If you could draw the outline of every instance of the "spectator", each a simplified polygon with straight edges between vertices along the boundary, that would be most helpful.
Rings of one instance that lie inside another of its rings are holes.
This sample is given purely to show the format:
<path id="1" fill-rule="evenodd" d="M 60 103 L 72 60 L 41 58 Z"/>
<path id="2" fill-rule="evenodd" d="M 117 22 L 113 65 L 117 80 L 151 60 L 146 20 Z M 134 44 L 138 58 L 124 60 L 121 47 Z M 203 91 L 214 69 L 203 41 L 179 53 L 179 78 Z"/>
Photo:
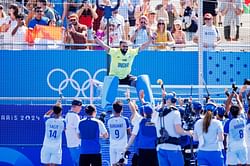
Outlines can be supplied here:
<path id="1" fill-rule="evenodd" d="M 177 17 L 178 15 L 176 7 L 171 1 L 167 0 L 162 0 L 162 4 L 157 5 L 157 8 L 161 8 L 158 6 L 163 6 L 163 8 L 167 11 L 168 15 L 168 20 L 169 20 L 167 25 L 167 29 L 170 30 L 171 30 L 171 29 L 173 26 L 174 21 Z"/>
<path id="2" fill-rule="evenodd" d="M 220 142 L 224 139 L 222 123 L 218 120 L 214 118 L 215 113 L 216 109 L 216 105 L 212 103 L 207 103 L 204 110 L 205 112 L 205 116 L 204 118 L 199 120 L 195 123 L 194 130 L 194 140 L 199 141 L 199 150 L 197 156 L 198 164 L 201 165 L 211 165 L 222 166 L 224 165 L 224 161 L 220 145 Z"/>
<path id="3" fill-rule="evenodd" d="M 122 16 L 123 16 L 124 20 L 124 40 L 129 40 L 129 29 L 130 31 L 129 27 L 130 29 L 129 21 L 129 17 L 128 13 L 133 11 L 133 6 L 130 1 L 131 0 L 121 0 L 120 5 L 118 9 L 118 13 Z"/>
<path id="4" fill-rule="evenodd" d="M 8 12 L 9 17 L 7 17 L 4 24 L 3 31 L 5 32 L 4 35 L 4 43 L 7 44 L 3 47 L 6 49 L 13 49 L 13 45 L 14 39 L 12 35 L 12 32 L 17 25 L 18 8 L 19 7 L 15 4 L 11 4 L 9 7 Z"/>
<path id="5" fill-rule="evenodd" d="M 184 32 L 182 30 L 182 21 L 180 20 L 175 20 L 174 23 L 172 34 L 174 40 L 176 45 L 180 44 L 185 45 L 186 43 L 186 36 Z M 180 48 L 175 49 L 178 50 L 182 48 Z"/>
<path id="6" fill-rule="evenodd" d="M 110 140 L 110 164 L 114 166 L 119 160 L 123 158 L 124 147 L 127 147 L 128 135 L 130 135 L 130 128 L 129 123 L 130 123 L 128 118 L 122 116 L 123 108 L 123 104 L 121 101 L 117 101 L 113 103 L 113 115 L 107 122 L 107 126 L 109 130 Z"/>
<path id="7" fill-rule="evenodd" d="M 86 0 L 84 0 L 82 1 L 82 5 L 81 7 L 77 12 L 77 14 L 79 18 L 79 23 L 83 25 L 86 25 L 87 27 L 87 35 L 88 43 L 92 43 L 93 41 L 93 26 L 94 18 L 95 20 L 98 16 L 95 11 L 95 10 L 91 4 Z"/>
<path id="8" fill-rule="evenodd" d="M 40 8 L 42 9 L 44 13 L 44 18 L 45 16 L 48 20 L 52 20 L 56 21 L 55 14 L 52 8 L 48 7 L 47 3 L 48 4 L 47 0 L 38 0 L 37 5 L 38 7 L 42 7 Z"/>
<path id="9" fill-rule="evenodd" d="M 238 41 L 239 37 L 240 19 L 240 17 L 243 12 L 243 8 L 242 1 L 240 0 L 224 0 L 223 2 L 222 0 L 219 10 L 224 18 L 224 24 L 223 22 L 224 28 L 224 36 L 227 41 L 232 41 L 230 40 L 237 41 Z M 231 34 L 231 30 L 236 28 L 235 36 L 234 34 Z"/>
<path id="10" fill-rule="evenodd" d="M 130 27 L 134 27 L 136 25 L 135 14 L 135 10 L 137 5 L 140 6 L 141 6 L 141 1 L 139 0 L 131 0 L 131 3 L 133 7 L 133 11 L 128 10 L 130 11 L 128 11 L 129 19 L 129 23 Z"/>
<path id="11" fill-rule="evenodd" d="M 203 25 L 203 30 L 202 35 L 203 41 L 199 41 L 202 42 L 203 50 L 206 51 L 214 51 L 216 46 L 220 43 L 221 39 L 219 32 L 215 26 L 213 24 L 213 17 L 210 13 L 206 13 L 204 17 L 205 25 Z M 196 34 L 193 39 L 194 42 L 197 43 L 198 43 L 198 34 Z"/>
<path id="12" fill-rule="evenodd" d="M 155 8 L 156 12 L 157 10 L 156 16 L 156 20 L 161 19 L 159 18 L 164 18 L 165 20 L 166 25 L 170 24 L 169 23 L 169 18 L 168 13 L 165 9 L 161 3 L 159 6 L 158 4 Z"/>
<path id="13" fill-rule="evenodd" d="M 151 31 L 156 31 L 157 27 L 156 12 L 156 11 L 152 9 L 153 10 L 149 10 L 148 17 L 148 26 L 150 27 Z"/>
<path id="14" fill-rule="evenodd" d="M 43 25 L 47 26 L 48 24 L 48 18 L 44 17 L 43 15 L 44 13 L 42 8 L 40 7 L 35 7 L 35 17 L 32 19 L 30 21 L 28 25 L 29 30 L 30 29 L 34 29 L 36 25 Z"/>
<path id="15" fill-rule="evenodd" d="M 112 22 L 109 25 L 109 43 L 111 47 L 119 47 L 119 43 L 122 39 L 120 34 L 119 36 L 119 32 L 116 24 Z M 105 28 L 104 34 L 105 32 L 104 41 L 106 44 L 107 42 L 107 31 Z"/>
<path id="16" fill-rule="evenodd" d="M 165 49 L 169 50 L 170 49 L 169 45 L 170 46 L 174 44 L 174 40 L 171 34 L 166 28 L 166 24 L 164 18 L 159 18 L 157 24 L 157 28 L 156 32 L 157 36 L 155 43 L 156 44 L 161 45 L 156 47 L 158 48 L 156 49 Z"/>
<path id="17" fill-rule="evenodd" d="M 63 13 L 63 6 L 64 0 L 48 0 L 50 1 L 50 5 L 48 6 L 53 9 L 54 9 L 54 13 L 56 14 L 57 13 L 60 17 L 61 20 Z"/>
<path id="18" fill-rule="evenodd" d="M 4 42 L 4 31 L 5 33 L 4 26 L 6 25 L 4 25 L 6 17 L 6 16 L 3 5 L 0 5 L 0 49 L 3 49 L 3 45 L 2 45 Z"/>
<path id="19" fill-rule="evenodd" d="M 82 101 L 79 99 L 74 99 L 71 104 L 71 108 L 67 113 L 65 118 L 66 124 L 66 128 L 65 135 L 66 133 L 67 146 L 70 152 L 71 157 L 74 166 L 78 166 L 79 164 L 80 150 L 80 146 L 81 140 L 79 139 L 77 131 L 80 120 L 79 114 L 82 108 Z"/>
<path id="20" fill-rule="evenodd" d="M 150 9 L 150 0 L 143 0 L 143 3 L 141 5 L 137 4 L 137 7 L 136 5 L 134 16 L 136 20 L 136 26 L 139 25 L 140 25 L 140 20 L 142 16 L 146 16 L 146 18 Z"/>
<path id="21" fill-rule="evenodd" d="M 197 31 L 198 29 L 198 15 L 195 11 L 193 7 L 191 7 L 187 6 L 184 11 L 182 18 L 183 25 L 183 29 L 186 33 L 187 39 L 188 41 L 192 41 L 193 37 Z"/>
<path id="22" fill-rule="evenodd" d="M 30 0 L 26 3 L 27 15 L 25 19 L 26 25 L 29 25 L 30 20 L 33 19 L 34 15 L 35 17 L 35 8 L 37 5 L 37 1 L 35 0 Z"/>
<path id="23" fill-rule="evenodd" d="M 66 31 L 66 35 L 65 37 L 66 43 L 81 44 L 86 44 L 87 42 L 87 26 L 85 25 L 80 24 L 79 21 L 77 14 L 73 14 L 69 16 L 69 21 L 70 23 Z M 84 46 L 70 46 L 71 49 L 85 49 L 88 47 Z"/>
<path id="24" fill-rule="evenodd" d="M 207 0 L 209 1 L 205 0 L 207 1 L 203 1 L 203 17 L 206 13 L 210 13 L 213 17 L 213 24 L 216 25 L 217 23 L 217 19 L 216 19 L 218 8 L 217 10 L 218 4 L 218 0 Z"/>
<path id="25" fill-rule="evenodd" d="M 80 121 L 78 129 L 79 136 L 81 140 L 81 149 L 80 156 L 79 165 L 84 165 L 89 166 L 90 164 L 93 166 L 101 166 L 102 164 L 101 149 L 99 140 L 100 138 L 98 137 L 107 138 L 108 138 L 108 134 L 103 122 L 102 122 L 94 117 L 96 117 L 96 109 L 94 105 L 89 105 L 85 107 L 85 112 L 87 116 L 87 117 Z"/>
<path id="26" fill-rule="evenodd" d="M 54 165 L 61 164 L 62 160 L 62 134 L 65 129 L 65 122 L 63 118 L 61 116 L 62 111 L 62 107 L 60 103 L 57 103 L 55 106 L 44 115 L 45 123 L 45 131 L 43 145 L 41 151 L 41 163 L 48 165 Z"/>
<path id="27" fill-rule="evenodd" d="M 63 4 L 63 10 L 62 19 L 62 23 L 66 29 L 68 23 L 67 20 L 67 18 L 71 15 L 76 13 L 78 8 L 78 0 L 65 0 Z"/>
<path id="28" fill-rule="evenodd" d="M 13 29 L 12 34 L 13 39 L 14 43 L 18 44 L 12 47 L 14 48 L 12 49 L 25 50 L 27 49 L 27 45 L 26 38 L 27 28 L 24 21 L 24 15 L 20 14 L 17 17 L 17 26 Z"/>
<path id="29" fill-rule="evenodd" d="M 114 10 L 112 13 L 112 18 L 111 16 L 110 22 L 114 23 L 115 24 L 116 24 L 117 31 L 118 33 L 118 38 L 120 39 L 122 39 L 126 38 L 124 36 L 124 20 L 123 16 L 118 13 L 118 10 Z M 103 17 L 101 24 L 101 29 L 104 29 L 102 30 L 106 29 L 107 24 L 107 20 L 104 18 Z"/>
<path id="30" fill-rule="evenodd" d="M 139 20 L 139 25 L 135 30 L 133 34 L 131 36 L 131 42 L 137 45 L 138 45 L 142 44 L 150 39 L 151 35 L 151 30 L 149 26 L 148 25 L 148 20 L 146 16 L 141 16 Z"/>

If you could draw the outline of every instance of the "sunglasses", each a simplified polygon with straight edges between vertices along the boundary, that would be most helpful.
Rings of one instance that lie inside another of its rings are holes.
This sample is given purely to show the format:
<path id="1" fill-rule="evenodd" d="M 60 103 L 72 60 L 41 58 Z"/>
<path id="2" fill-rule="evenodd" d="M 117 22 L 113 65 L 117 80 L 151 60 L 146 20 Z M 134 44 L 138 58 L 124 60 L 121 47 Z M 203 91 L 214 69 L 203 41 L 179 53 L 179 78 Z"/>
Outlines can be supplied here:
<path id="1" fill-rule="evenodd" d="M 70 22 L 75 22 L 77 20 L 75 19 L 71 19 Z"/>
<path id="2" fill-rule="evenodd" d="M 36 13 L 42 13 L 44 11 L 40 10 L 37 10 Z"/>
<path id="3" fill-rule="evenodd" d="M 146 24 L 146 22 L 142 21 L 143 22 L 139 22 L 142 24 Z"/>
<path id="4" fill-rule="evenodd" d="M 160 23 L 162 22 L 158 23 L 158 25 L 165 25 L 165 23 Z"/>

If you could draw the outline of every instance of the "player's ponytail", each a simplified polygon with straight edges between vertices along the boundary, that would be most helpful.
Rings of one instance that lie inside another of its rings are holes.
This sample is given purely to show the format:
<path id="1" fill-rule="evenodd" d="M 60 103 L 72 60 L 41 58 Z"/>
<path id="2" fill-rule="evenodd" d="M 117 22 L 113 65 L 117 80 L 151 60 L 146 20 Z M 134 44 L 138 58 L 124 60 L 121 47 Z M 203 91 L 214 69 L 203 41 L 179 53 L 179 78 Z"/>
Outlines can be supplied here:
<path id="1" fill-rule="evenodd" d="M 209 125 L 210 127 L 211 120 L 213 116 L 213 115 L 212 111 L 208 110 L 210 111 L 207 111 L 203 120 L 203 128 L 202 128 L 204 133 L 207 133 L 208 131 Z"/>

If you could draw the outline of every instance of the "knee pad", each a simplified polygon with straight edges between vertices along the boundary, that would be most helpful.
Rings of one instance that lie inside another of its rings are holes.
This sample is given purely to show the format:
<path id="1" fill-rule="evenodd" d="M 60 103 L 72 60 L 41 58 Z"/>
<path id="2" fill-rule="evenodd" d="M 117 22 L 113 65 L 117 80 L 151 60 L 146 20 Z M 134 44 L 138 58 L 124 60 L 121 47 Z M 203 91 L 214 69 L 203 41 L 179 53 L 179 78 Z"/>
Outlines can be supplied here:
<path id="1" fill-rule="evenodd" d="M 139 98 L 139 92 L 140 90 L 144 90 L 145 96 L 145 100 L 146 102 L 150 102 L 150 105 L 151 103 L 153 107 L 154 105 L 154 100 L 152 91 L 151 86 L 150 80 L 148 75 L 141 75 L 137 77 L 136 84 L 136 88 L 138 96 Z"/>
<path id="2" fill-rule="evenodd" d="M 119 84 L 119 80 L 117 76 L 105 76 L 104 81 L 104 83 L 102 89 L 102 93 L 101 104 L 102 108 L 104 108 L 108 105 L 113 103 L 116 97 L 117 93 L 118 86 Z"/>

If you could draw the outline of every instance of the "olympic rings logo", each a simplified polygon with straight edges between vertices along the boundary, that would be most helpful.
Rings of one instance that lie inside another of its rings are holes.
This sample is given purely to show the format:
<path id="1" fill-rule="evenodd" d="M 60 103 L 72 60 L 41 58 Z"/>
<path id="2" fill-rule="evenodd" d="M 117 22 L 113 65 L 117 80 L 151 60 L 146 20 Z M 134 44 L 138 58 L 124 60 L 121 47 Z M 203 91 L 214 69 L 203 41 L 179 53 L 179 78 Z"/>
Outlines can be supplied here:
<path id="1" fill-rule="evenodd" d="M 50 88 L 51 89 L 58 92 L 60 94 L 62 94 L 62 91 L 70 84 L 73 89 L 77 91 L 75 97 L 79 97 L 82 92 L 83 97 L 87 97 L 87 95 L 85 93 L 86 90 L 92 86 L 99 87 L 103 85 L 103 82 L 100 81 L 96 79 L 99 73 L 103 72 L 107 72 L 107 70 L 103 68 L 96 71 L 92 77 L 88 70 L 87 70 L 83 68 L 79 68 L 73 71 L 70 76 L 67 74 L 65 70 L 59 68 L 55 68 L 50 71 L 47 76 L 47 83 Z M 60 82 L 58 86 L 53 86 L 51 83 L 51 78 L 54 73 L 58 73 L 57 72 L 61 73 L 64 75 L 65 79 L 64 79 Z M 77 73 L 81 73 L 86 74 L 88 79 L 84 81 L 82 85 L 76 80 L 75 81 L 74 77 L 76 74 Z"/>

